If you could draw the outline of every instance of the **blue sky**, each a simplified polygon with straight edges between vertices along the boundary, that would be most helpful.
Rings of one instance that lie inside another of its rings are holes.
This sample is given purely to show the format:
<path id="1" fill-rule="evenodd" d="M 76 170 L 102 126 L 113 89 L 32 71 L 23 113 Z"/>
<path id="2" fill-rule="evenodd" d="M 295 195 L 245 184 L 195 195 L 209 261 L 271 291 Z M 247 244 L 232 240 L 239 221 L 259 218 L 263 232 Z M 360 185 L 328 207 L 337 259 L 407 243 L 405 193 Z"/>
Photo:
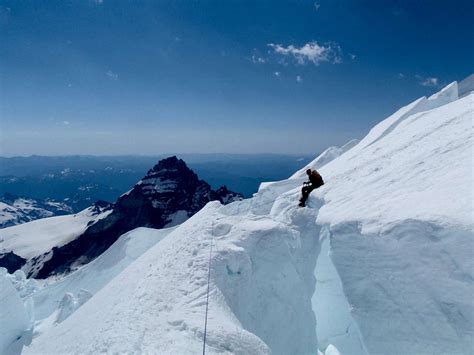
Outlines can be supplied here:
<path id="1" fill-rule="evenodd" d="M 289 1 L 120 1 L 102 0 L 52 1 L 8 1 L 0 0 L 1 110 L 1 155 L 139 154 L 219 152 L 238 153 L 317 153 L 329 145 L 340 145 L 353 138 L 362 138 L 371 127 L 401 106 L 421 96 L 430 94 L 452 81 L 462 79 L 473 71 L 473 6 L 470 1 L 351 1 L 347 0 Z"/>

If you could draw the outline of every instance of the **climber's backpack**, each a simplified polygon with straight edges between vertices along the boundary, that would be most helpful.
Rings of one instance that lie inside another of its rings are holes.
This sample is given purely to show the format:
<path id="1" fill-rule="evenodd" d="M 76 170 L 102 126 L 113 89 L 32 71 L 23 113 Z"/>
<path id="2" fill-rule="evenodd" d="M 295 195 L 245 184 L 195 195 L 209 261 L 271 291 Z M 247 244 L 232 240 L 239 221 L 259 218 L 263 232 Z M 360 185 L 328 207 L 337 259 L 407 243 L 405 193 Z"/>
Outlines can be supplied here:
<path id="1" fill-rule="evenodd" d="M 313 170 L 310 177 L 310 181 L 312 185 L 316 188 L 318 188 L 323 185 L 324 185 L 324 182 L 322 176 L 315 170 Z"/>

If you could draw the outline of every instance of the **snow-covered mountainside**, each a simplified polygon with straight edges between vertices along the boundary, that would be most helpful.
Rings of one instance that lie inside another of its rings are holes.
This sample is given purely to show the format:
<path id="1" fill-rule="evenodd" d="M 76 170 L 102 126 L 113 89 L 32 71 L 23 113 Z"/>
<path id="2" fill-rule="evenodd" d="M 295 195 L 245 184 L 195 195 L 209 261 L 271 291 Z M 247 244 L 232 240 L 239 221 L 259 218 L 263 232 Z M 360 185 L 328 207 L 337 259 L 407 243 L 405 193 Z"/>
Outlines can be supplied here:
<path id="1" fill-rule="evenodd" d="M 12 353 L 22 350 L 27 354 L 83 353 L 91 354 L 103 352 L 183 354 L 202 352 L 204 338 L 207 353 L 240 354 L 316 354 L 318 350 L 331 354 L 469 354 L 473 348 L 474 325 L 473 202 L 473 145 L 472 126 L 474 93 L 466 93 L 460 99 L 456 82 L 429 98 L 422 98 L 404 107 L 376 126 L 356 145 L 325 165 L 317 167 L 327 183 L 310 196 L 307 209 L 297 207 L 302 178 L 264 184 L 253 198 L 224 205 L 213 201 L 171 232 L 98 288 L 87 289 L 89 281 L 83 283 L 84 292 L 78 294 L 79 270 L 69 275 L 71 285 L 56 287 L 51 283 L 41 291 L 27 285 L 19 272 L 15 276 L 3 275 L 3 282 L 21 278 L 18 295 L 8 286 L 2 293 L 3 301 L 19 309 L 15 316 L 1 308 L 0 318 L 9 326 L 0 345 Z M 36 332 L 29 317 L 32 308 L 42 309 L 51 295 L 57 304 L 58 295 L 70 288 L 71 292 L 52 314 L 50 305 Z M 128 241 L 133 246 L 136 231 L 131 231 Z M 120 240 L 108 250 L 120 249 Z M 204 336 L 207 312 L 207 329 Z"/>
<path id="2" fill-rule="evenodd" d="M 131 232 L 125 234 L 104 253 L 90 263 L 59 281 L 49 280 L 40 287 L 39 283 L 33 279 L 26 279 L 23 270 L 18 270 L 12 275 L 8 274 L 4 268 L 0 268 L 0 282 L 2 286 L 0 293 L 1 306 L 0 311 L 0 324 L 10 326 L 0 333 L 0 354 L 17 354 L 21 349 L 23 341 L 36 337 L 46 331 L 54 327 L 65 319 L 129 265 L 133 261 L 171 232 L 174 228 L 160 229 L 139 228 Z M 19 336 L 23 337 L 21 342 L 14 342 Z"/>
<path id="3" fill-rule="evenodd" d="M 23 198 L 9 195 L 5 195 L 0 198 L 0 229 L 11 226 L 24 223 L 38 219 L 60 215 L 70 214 L 73 212 L 71 207 L 64 203 L 51 200 L 39 200 L 28 198 Z"/>
<path id="4" fill-rule="evenodd" d="M 99 203 L 77 214 L 52 217 L 41 219 L 0 230 L 0 266 L 6 267 L 11 273 L 21 267 L 25 273 L 34 276 L 43 267 L 44 263 L 52 257 L 54 250 L 68 244 L 84 233 L 88 227 L 109 215 L 112 211 L 109 205 Z"/>
<path id="5" fill-rule="evenodd" d="M 340 147 L 334 146 L 328 148 L 315 159 L 306 166 L 305 168 L 298 171 L 292 175 L 289 179 L 307 178 L 306 171 L 308 168 L 316 170 L 327 164 L 341 155 L 359 143 L 359 140 L 354 139 Z"/>
<path id="6" fill-rule="evenodd" d="M 46 219 L 35 223 L 12 227 L 0 231 L 0 266 L 6 267 L 11 272 L 22 266 L 27 275 L 39 278 L 45 278 L 54 274 L 68 272 L 94 259 L 110 247 L 122 234 L 139 227 L 165 228 L 180 224 L 198 211 L 209 201 L 218 200 L 224 204 L 243 198 L 240 194 L 230 191 L 224 186 L 215 191 L 205 181 L 199 180 L 196 174 L 186 166 L 183 160 L 171 157 L 162 160 L 156 165 L 129 191 L 121 196 L 113 205 L 103 202 L 97 202 L 94 207 L 75 215 Z M 29 249 L 28 254 L 16 246 L 25 244 Z"/>
<path id="7" fill-rule="evenodd" d="M 457 100 L 457 85 L 454 83 L 428 99 L 422 98 L 403 108 L 373 128 L 359 144 L 321 169 L 329 185 L 322 190 L 324 205 L 319 211 L 317 223 L 324 227 L 330 241 L 331 259 L 340 277 L 352 318 L 358 326 L 368 353 L 442 353 L 463 354 L 472 352 L 474 328 L 473 276 L 473 145 L 472 124 L 474 109 L 472 93 Z"/>

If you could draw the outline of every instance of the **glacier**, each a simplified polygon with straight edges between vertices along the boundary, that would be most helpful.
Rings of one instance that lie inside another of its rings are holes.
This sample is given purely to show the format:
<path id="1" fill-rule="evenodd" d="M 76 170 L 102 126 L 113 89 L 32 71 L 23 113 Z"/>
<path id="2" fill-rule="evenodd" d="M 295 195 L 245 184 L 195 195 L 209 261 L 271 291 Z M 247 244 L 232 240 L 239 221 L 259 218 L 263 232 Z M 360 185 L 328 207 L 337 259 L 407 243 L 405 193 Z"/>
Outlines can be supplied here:
<path id="1" fill-rule="evenodd" d="M 0 260 L 6 255 L 12 255 L 21 260 L 20 265 L 25 273 L 31 276 L 35 277 L 44 264 L 51 258 L 55 249 L 65 245 L 80 236 L 88 227 L 110 215 L 111 210 L 94 205 L 78 213 L 71 215 L 56 216 L 32 221 L 27 223 L 17 225 L 0 230 Z"/>
<path id="2" fill-rule="evenodd" d="M 309 197 L 307 209 L 297 207 L 304 168 L 286 180 L 263 184 L 252 198 L 223 205 L 216 201 L 208 203 L 203 209 L 182 224 L 164 231 L 145 229 L 133 230 L 122 237 L 97 259 L 58 281 L 52 280 L 21 294 L 10 287 L 2 288 L 2 310 L 6 301 L 18 310 L 18 317 L 9 312 L 1 315 L 9 337 L 1 337 L 0 352 L 33 354 L 42 353 L 138 353 L 191 354 L 202 353 L 209 270 L 210 274 L 206 352 L 224 354 L 429 354 L 437 353 L 472 354 L 474 333 L 473 190 L 473 134 L 474 96 L 472 92 L 460 94 L 456 81 L 435 95 L 418 99 L 379 123 L 361 141 L 329 150 L 309 165 L 318 168 L 326 183 Z M 135 250 L 133 256 L 119 263 L 116 256 L 123 249 Z M 1 271 L 0 282 L 11 284 L 12 277 Z M 32 307 L 37 310 L 34 326 L 28 318 Z M 98 277 L 110 262 L 115 271 Z"/>

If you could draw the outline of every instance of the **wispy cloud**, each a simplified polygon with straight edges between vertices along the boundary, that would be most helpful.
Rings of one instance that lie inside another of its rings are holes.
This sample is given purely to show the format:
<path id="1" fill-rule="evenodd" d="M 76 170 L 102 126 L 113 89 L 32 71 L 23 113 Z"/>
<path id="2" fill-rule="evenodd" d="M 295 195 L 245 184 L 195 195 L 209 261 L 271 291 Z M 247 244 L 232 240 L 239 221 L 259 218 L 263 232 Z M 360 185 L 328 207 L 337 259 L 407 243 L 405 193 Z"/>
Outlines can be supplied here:
<path id="1" fill-rule="evenodd" d="M 315 41 L 307 43 L 300 47 L 293 45 L 284 46 L 280 44 L 271 43 L 267 45 L 277 54 L 287 57 L 293 57 L 299 65 L 303 65 L 307 63 L 313 63 L 314 65 L 318 65 L 323 62 L 340 63 L 342 60 L 341 55 L 341 50 L 338 44 L 334 43 L 328 43 L 324 45 L 320 45 Z"/>
<path id="2" fill-rule="evenodd" d="M 274 74 L 277 78 L 280 78 L 281 76 L 281 72 L 277 71 L 275 71 Z"/>
<path id="3" fill-rule="evenodd" d="M 352 54 L 354 53 L 349 53 L 350 58 L 353 60 L 355 60 L 357 56 L 358 55 Z"/>
<path id="4" fill-rule="evenodd" d="M 315 2 L 314 3 L 314 8 L 317 10 L 315 11 L 319 10 L 320 6 L 321 6 L 319 2 L 317 1 Z"/>
<path id="5" fill-rule="evenodd" d="M 70 126 L 71 124 L 71 122 L 67 120 L 56 120 L 53 118 L 48 119 L 51 121 L 53 121 L 52 123 L 57 126 Z"/>
<path id="6" fill-rule="evenodd" d="M 435 77 L 429 77 L 424 79 L 419 83 L 423 86 L 431 87 L 435 87 L 439 85 L 439 79 Z"/>
<path id="7" fill-rule="evenodd" d="M 118 76 L 119 78 L 118 74 L 115 73 L 110 70 L 109 69 L 106 73 L 107 76 L 112 80 L 118 80 Z"/>
<path id="8" fill-rule="evenodd" d="M 420 85 L 427 87 L 436 87 L 440 86 L 440 83 L 439 78 L 435 77 L 425 77 L 418 74 L 414 76 L 418 81 Z"/>
<path id="9" fill-rule="evenodd" d="M 256 55 L 252 55 L 251 60 L 254 63 L 258 64 L 262 64 L 266 62 L 266 59 L 262 57 Z"/>
<path id="10" fill-rule="evenodd" d="M 296 78 L 296 82 L 301 83 L 303 80 L 303 78 L 299 75 L 297 75 Z"/>

